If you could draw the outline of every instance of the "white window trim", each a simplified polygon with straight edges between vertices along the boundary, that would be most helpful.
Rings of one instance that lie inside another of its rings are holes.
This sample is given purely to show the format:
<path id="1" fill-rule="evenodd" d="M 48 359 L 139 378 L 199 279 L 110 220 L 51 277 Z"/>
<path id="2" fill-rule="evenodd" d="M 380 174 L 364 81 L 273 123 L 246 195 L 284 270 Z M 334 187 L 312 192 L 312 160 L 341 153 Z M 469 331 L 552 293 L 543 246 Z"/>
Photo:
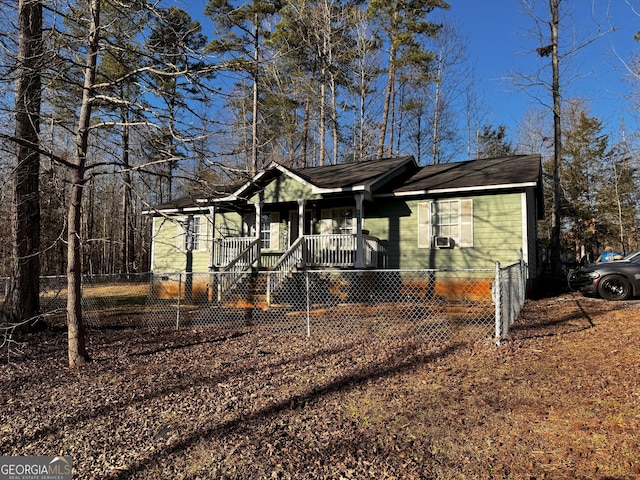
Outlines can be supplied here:
<path id="1" fill-rule="evenodd" d="M 458 212 L 458 235 L 449 237 L 454 241 L 454 248 L 468 248 L 473 247 L 474 243 L 473 206 L 473 199 L 443 199 L 447 202 L 456 201 L 459 203 Z M 418 248 L 436 248 L 434 240 L 435 236 L 435 227 L 433 224 L 433 206 L 437 205 L 437 201 L 430 200 L 425 202 L 419 202 L 417 206 L 417 237 Z"/>
<path id="2" fill-rule="evenodd" d="M 330 208 L 321 210 L 320 232 L 325 235 L 330 234 L 355 234 L 357 222 L 355 216 L 355 207 L 348 207 Z M 349 211 L 351 215 L 351 231 L 349 232 L 340 228 L 340 221 L 343 217 L 340 214 L 345 211 Z"/>
<path id="3" fill-rule="evenodd" d="M 262 233 L 269 231 L 269 247 L 260 247 L 267 251 L 278 251 L 280 248 L 280 214 L 277 212 L 274 213 L 263 213 L 262 216 L 268 216 L 270 220 L 268 230 L 263 228 Z"/>
<path id="4" fill-rule="evenodd" d="M 187 246 L 186 244 L 188 232 L 187 231 L 190 218 L 193 218 L 194 225 L 197 220 L 198 230 L 195 234 L 193 251 L 207 252 L 208 237 L 207 233 L 208 223 L 203 215 L 194 215 L 192 216 L 188 216 L 180 217 L 177 222 L 176 247 L 182 252 L 187 252 Z"/>

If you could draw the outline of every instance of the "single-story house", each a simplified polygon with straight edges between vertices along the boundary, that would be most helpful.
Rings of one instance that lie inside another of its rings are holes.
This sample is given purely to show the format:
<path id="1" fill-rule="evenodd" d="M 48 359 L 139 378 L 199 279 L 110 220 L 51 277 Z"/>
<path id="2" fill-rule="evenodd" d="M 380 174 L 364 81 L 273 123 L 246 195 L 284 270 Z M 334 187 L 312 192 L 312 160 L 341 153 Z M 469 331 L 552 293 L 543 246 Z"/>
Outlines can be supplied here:
<path id="1" fill-rule="evenodd" d="M 529 267 L 529 279 L 535 278 L 538 270 L 537 222 L 543 215 L 541 155 L 517 155 L 419 167 L 412 156 L 306 168 L 292 168 L 273 162 L 243 185 L 214 196 L 181 198 L 145 212 L 153 216 L 151 268 L 154 273 L 228 271 L 252 269 L 274 269 L 285 272 L 295 269 L 491 269 L 498 263 L 509 265 L 523 258 Z"/>

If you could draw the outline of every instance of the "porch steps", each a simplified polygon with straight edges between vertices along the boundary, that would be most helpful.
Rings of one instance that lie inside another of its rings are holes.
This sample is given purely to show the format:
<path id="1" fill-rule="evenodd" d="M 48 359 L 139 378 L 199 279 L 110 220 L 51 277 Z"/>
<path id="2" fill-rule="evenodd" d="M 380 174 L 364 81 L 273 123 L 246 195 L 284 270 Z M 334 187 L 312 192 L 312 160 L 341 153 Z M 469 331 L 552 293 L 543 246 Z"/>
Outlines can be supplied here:
<path id="1" fill-rule="evenodd" d="M 278 291 L 282 289 L 294 276 L 296 269 L 286 275 L 285 283 L 278 287 L 275 292 L 271 292 L 271 296 L 270 303 L 267 294 L 267 288 L 268 276 L 262 271 L 253 271 L 235 285 L 228 291 L 222 293 L 221 304 L 226 307 L 245 308 L 249 308 L 252 306 L 263 309 L 281 307 L 286 308 L 290 307 L 290 301 L 278 298 Z"/>

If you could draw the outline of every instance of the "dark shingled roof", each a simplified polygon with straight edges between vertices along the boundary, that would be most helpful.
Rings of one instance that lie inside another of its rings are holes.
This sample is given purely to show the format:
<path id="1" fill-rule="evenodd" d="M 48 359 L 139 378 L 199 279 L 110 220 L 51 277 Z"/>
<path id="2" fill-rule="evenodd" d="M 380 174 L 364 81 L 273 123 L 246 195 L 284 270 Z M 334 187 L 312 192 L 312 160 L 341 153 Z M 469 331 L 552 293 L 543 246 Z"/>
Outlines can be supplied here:
<path id="1" fill-rule="evenodd" d="M 293 169 L 291 171 L 316 187 L 330 189 L 339 188 L 347 188 L 372 183 L 404 164 L 408 163 L 415 168 L 415 163 L 412 156 L 406 156 L 398 158 L 388 158 L 363 162 Z"/>
<path id="2" fill-rule="evenodd" d="M 155 206 L 146 212 L 174 210 L 195 209 L 207 210 L 207 206 L 198 201 L 203 198 L 216 199 L 220 199 L 228 197 L 238 187 L 234 185 L 230 185 L 228 186 L 217 186 L 214 191 L 206 196 L 201 193 L 192 193 Z"/>
<path id="3" fill-rule="evenodd" d="M 192 208 L 197 206 L 196 199 L 192 196 L 184 196 L 158 205 L 153 208 L 156 210 L 179 210 L 187 208 Z"/>
<path id="4" fill-rule="evenodd" d="M 392 191 L 397 194 L 407 194 L 411 192 L 426 192 L 467 189 L 498 188 L 509 185 L 536 184 L 541 181 L 540 155 L 518 155 L 513 156 L 474 160 L 426 166 L 422 168 L 415 174 L 401 185 Z"/>
<path id="5" fill-rule="evenodd" d="M 255 183 L 247 183 L 242 188 L 259 188 L 281 173 L 282 168 L 317 188 L 328 191 L 346 191 L 358 187 L 363 187 L 370 191 L 374 196 L 419 195 L 469 190 L 468 191 L 530 186 L 542 189 L 540 155 L 518 155 L 512 156 L 473 160 L 426 166 L 419 168 L 412 156 L 374 160 L 363 162 L 293 169 L 275 165 L 258 175 Z M 161 211 L 206 208 L 204 204 L 196 202 L 198 197 L 190 195 L 157 206 L 153 211 Z M 207 200 L 224 200 L 231 192 L 238 193 L 232 185 L 221 188 L 213 195 Z"/>

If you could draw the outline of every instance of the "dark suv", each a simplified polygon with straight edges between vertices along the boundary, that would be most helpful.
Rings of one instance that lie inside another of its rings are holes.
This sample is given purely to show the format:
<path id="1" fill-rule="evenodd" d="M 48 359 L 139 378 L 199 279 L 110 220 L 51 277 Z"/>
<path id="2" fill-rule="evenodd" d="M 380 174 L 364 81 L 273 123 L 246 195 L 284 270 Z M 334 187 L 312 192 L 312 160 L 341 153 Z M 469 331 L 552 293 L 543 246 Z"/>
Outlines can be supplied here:
<path id="1" fill-rule="evenodd" d="M 568 277 L 568 285 L 573 290 L 579 290 L 585 295 L 598 295 L 607 300 L 625 300 L 632 296 L 640 296 L 640 251 L 630 254 L 619 260 L 592 264 L 569 272 Z"/>

